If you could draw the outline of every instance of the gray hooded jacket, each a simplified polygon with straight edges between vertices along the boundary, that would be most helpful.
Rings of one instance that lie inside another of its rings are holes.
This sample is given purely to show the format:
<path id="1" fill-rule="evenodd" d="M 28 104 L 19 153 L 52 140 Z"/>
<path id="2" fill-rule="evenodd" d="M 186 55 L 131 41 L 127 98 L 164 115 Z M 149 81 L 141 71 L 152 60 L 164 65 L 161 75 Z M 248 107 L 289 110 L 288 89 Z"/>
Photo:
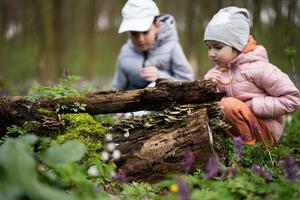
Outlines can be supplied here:
<path id="1" fill-rule="evenodd" d="M 169 78 L 174 80 L 189 81 L 194 79 L 194 75 L 191 67 L 180 45 L 174 18 L 170 15 L 165 14 L 158 17 L 160 21 L 160 28 L 156 40 L 150 49 L 149 49 L 146 55 L 135 47 L 129 39 L 122 47 L 117 61 L 116 71 L 113 80 L 113 88 L 119 90 L 127 90 L 132 89 L 145 88 L 150 82 L 139 75 L 139 70 L 146 66 L 155 66 L 159 71 L 159 78 Z"/>

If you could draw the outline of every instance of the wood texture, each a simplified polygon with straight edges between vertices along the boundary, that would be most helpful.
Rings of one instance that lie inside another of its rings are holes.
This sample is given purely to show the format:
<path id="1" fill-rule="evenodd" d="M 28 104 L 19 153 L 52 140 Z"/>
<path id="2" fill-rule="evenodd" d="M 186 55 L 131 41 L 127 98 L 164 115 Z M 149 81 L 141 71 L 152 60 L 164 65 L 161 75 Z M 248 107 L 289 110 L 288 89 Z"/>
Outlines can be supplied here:
<path id="1" fill-rule="evenodd" d="M 154 113 L 153 116 L 134 117 L 128 120 L 123 121 L 116 125 L 110 132 L 115 135 L 114 141 L 122 154 L 121 159 L 116 161 L 117 168 L 125 174 L 129 181 L 141 182 L 141 181 L 153 183 L 163 180 L 167 174 L 175 174 L 186 173 L 186 166 L 183 161 L 185 156 L 188 152 L 192 153 L 195 159 L 191 167 L 191 173 L 197 168 L 204 168 L 209 158 L 214 155 L 222 156 L 222 151 L 224 151 L 224 131 L 227 127 L 221 119 L 221 115 L 214 112 L 211 106 L 218 108 L 218 103 L 213 104 L 199 105 L 191 107 L 189 105 L 177 107 L 179 109 L 165 110 L 164 112 Z M 209 120 L 209 114 L 222 122 L 215 126 L 211 126 Z M 213 135 L 212 142 L 209 135 L 210 127 Z"/>

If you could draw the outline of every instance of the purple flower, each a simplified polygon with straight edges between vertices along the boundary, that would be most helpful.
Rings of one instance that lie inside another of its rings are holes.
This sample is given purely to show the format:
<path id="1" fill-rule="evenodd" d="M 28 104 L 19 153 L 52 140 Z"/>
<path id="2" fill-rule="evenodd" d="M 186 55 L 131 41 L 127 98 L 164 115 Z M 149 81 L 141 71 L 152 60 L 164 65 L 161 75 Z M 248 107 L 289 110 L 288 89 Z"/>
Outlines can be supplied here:
<path id="1" fill-rule="evenodd" d="M 252 167 L 252 169 L 255 173 L 260 174 L 261 172 L 261 167 L 259 165 L 255 164 L 253 164 Z"/>
<path id="2" fill-rule="evenodd" d="M 178 178 L 177 180 L 176 178 L 176 183 L 178 187 L 178 192 L 180 196 L 180 200 L 189 200 L 190 198 L 188 194 L 186 183 L 182 180 Z"/>
<path id="3" fill-rule="evenodd" d="M 262 170 L 261 174 L 262 176 L 265 180 L 265 181 L 269 182 L 267 181 L 272 181 L 273 179 L 272 174 L 271 173 L 267 171 L 268 170 L 263 167 Z"/>
<path id="4" fill-rule="evenodd" d="M 99 192 L 100 190 L 101 189 L 99 184 L 95 184 L 93 190 L 95 192 Z"/>
<path id="5" fill-rule="evenodd" d="M 120 169 L 117 173 L 113 178 L 120 182 L 122 184 L 129 182 L 128 181 L 128 180 L 123 171 Z"/>
<path id="6" fill-rule="evenodd" d="M 257 133 L 259 136 L 260 132 L 258 129 L 258 128 L 256 124 L 252 124 L 252 128 L 256 134 Z"/>
<path id="7" fill-rule="evenodd" d="M 190 172 L 194 163 L 195 159 L 194 153 L 190 150 L 186 151 L 184 154 L 184 158 L 182 162 L 184 167 L 185 167 L 185 171 L 186 173 Z"/>
<path id="8" fill-rule="evenodd" d="M 237 161 L 240 161 L 242 158 L 242 154 L 241 149 L 243 142 L 241 137 L 234 137 L 233 140 L 234 147 L 234 151 L 236 155 Z"/>
<path id="9" fill-rule="evenodd" d="M 297 177 L 297 173 L 298 169 L 297 168 L 297 164 L 294 158 L 290 156 L 288 158 L 283 161 L 282 166 L 284 167 L 286 171 L 285 174 L 285 178 L 286 176 L 287 180 L 289 180 L 292 184 L 296 182 Z"/>
<path id="10" fill-rule="evenodd" d="M 210 159 L 209 157 L 208 165 L 207 163 L 205 172 L 204 176 L 204 179 L 209 179 L 214 177 L 220 172 L 219 161 L 217 157 L 211 157 Z"/>
<path id="11" fill-rule="evenodd" d="M 235 178 L 237 173 L 237 170 L 235 165 L 233 165 L 226 168 L 227 169 L 222 170 L 222 177 L 221 175 L 222 180 L 226 178 L 227 177 Z"/>
<path id="12" fill-rule="evenodd" d="M 232 165 L 233 166 L 228 167 L 229 175 L 231 175 L 232 178 L 236 177 L 237 171 L 236 166 Z"/>
<path id="13" fill-rule="evenodd" d="M 70 76 L 70 71 L 68 69 L 64 69 L 63 74 L 65 78 L 66 76 L 66 78 Z"/>
<path id="14" fill-rule="evenodd" d="M 264 178 L 266 182 L 267 181 L 268 182 L 273 180 L 272 174 L 270 172 L 269 173 L 265 167 L 257 165 L 258 164 L 253 164 L 252 166 L 252 170 L 257 174 Z"/>

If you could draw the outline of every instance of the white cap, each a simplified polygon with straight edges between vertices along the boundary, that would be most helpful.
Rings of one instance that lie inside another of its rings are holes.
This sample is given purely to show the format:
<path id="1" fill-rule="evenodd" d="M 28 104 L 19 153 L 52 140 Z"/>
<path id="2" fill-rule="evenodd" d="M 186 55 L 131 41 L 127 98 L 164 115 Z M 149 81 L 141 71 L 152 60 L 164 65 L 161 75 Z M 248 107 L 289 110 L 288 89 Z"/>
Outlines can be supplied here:
<path id="1" fill-rule="evenodd" d="M 233 47 L 240 51 L 241 51 L 247 43 L 250 32 L 250 21 L 249 12 L 245 8 L 231 7 L 227 7 L 222 9 L 216 14 L 213 17 L 206 27 L 204 35 L 204 41 L 211 40 L 221 42 L 228 45 Z"/>
<path id="2" fill-rule="evenodd" d="M 152 0 L 128 0 L 122 10 L 122 17 L 123 17 L 121 25 L 120 25 L 118 33 L 122 33 L 128 31 L 137 31 L 141 32 L 149 30 L 153 21 L 155 16 L 159 15 L 159 10 L 154 1 Z"/>

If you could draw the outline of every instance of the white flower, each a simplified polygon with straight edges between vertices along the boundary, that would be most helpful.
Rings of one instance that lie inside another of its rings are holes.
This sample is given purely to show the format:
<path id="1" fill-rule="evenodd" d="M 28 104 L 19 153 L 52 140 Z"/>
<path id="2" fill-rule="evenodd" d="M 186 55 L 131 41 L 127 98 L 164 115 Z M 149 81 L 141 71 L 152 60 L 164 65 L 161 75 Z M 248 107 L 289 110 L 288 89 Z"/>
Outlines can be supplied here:
<path id="1" fill-rule="evenodd" d="M 113 137 L 114 136 L 110 133 L 106 134 L 105 137 L 106 141 L 112 141 Z"/>
<path id="2" fill-rule="evenodd" d="M 121 156 L 121 152 L 117 149 L 113 151 L 112 155 L 113 159 L 118 160 Z"/>
<path id="3" fill-rule="evenodd" d="M 115 177 L 117 175 L 115 171 L 112 171 L 111 174 L 112 177 Z"/>
<path id="4" fill-rule="evenodd" d="M 101 157 L 102 160 L 104 161 L 108 161 L 109 159 L 109 153 L 105 151 L 103 151 Z"/>
<path id="5" fill-rule="evenodd" d="M 288 114 L 286 117 L 287 124 L 288 122 L 290 124 L 293 118 L 292 119 L 292 115 Z"/>
<path id="6" fill-rule="evenodd" d="M 108 151 L 112 152 L 115 148 L 115 143 L 108 143 L 107 146 L 106 146 Z"/>
<path id="7" fill-rule="evenodd" d="M 87 172 L 89 176 L 94 177 L 98 176 L 99 174 L 99 172 L 96 166 L 94 165 L 90 167 L 89 168 Z"/>

